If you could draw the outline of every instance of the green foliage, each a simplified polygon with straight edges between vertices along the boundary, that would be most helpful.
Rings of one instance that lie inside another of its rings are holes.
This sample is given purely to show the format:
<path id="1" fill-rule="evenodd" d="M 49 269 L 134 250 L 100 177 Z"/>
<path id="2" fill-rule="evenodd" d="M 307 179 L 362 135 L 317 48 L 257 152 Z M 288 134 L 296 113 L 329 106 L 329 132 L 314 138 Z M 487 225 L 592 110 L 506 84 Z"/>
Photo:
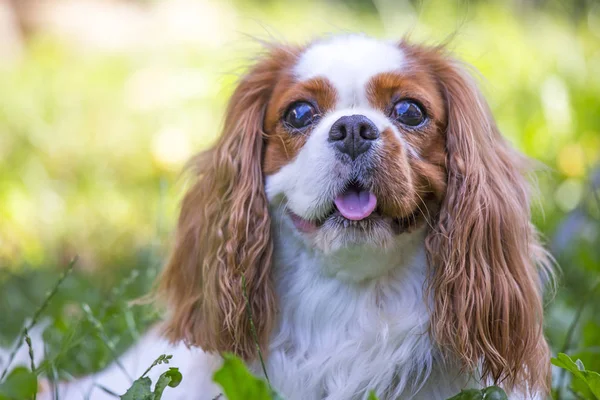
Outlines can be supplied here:
<path id="1" fill-rule="evenodd" d="M 574 379 L 572 383 L 572 388 L 574 392 L 578 393 L 586 399 L 600 399 L 600 374 L 596 372 L 587 370 L 586 369 L 582 361 L 578 359 L 574 362 L 569 356 L 563 353 L 559 353 L 557 357 L 552 359 L 552 364 L 572 373 Z"/>
<path id="2" fill-rule="evenodd" d="M 169 370 L 162 375 L 157 382 L 157 388 L 162 388 L 161 391 L 167 386 L 172 387 L 176 387 L 180 384 L 183 379 L 182 375 L 176 367 L 170 367 Z"/>
<path id="3" fill-rule="evenodd" d="M 149 305 L 132 303 L 132 301 L 147 293 L 156 275 L 156 261 L 149 257 L 143 256 L 123 264 L 123 270 L 117 271 L 109 278 L 76 270 L 63 283 L 39 319 L 51 323 L 45 330 L 43 336 L 46 354 L 42 363 L 37 367 L 45 376 L 56 374 L 58 379 L 65 379 L 99 370 L 114 361 L 114 352 L 121 354 L 157 319 L 157 312 Z M 2 271 L 0 271 L 0 315 L 2 315 L 2 324 L 0 332 L 0 346 L 6 347 L 18 335 L 26 317 L 33 315 L 45 299 L 45 293 L 51 290 L 56 280 L 56 273 L 51 270 L 34 270 L 26 269 L 22 274 L 9 276 L 2 280 Z M 85 303 L 93 313 L 93 318 L 101 325 L 102 335 L 83 309 Z M 149 265 L 145 270 L 133 269 L 137 263 Z M 112 351 L 102 339 L 103 334 L 114 346 Z"/>
<path id="4" fill-rule="evenodd" d="M 496 386 L 491 386 L 481 390 L 475 389 L 471 389 L 463 390 L 458 394 L 447 400 L 508 400 L 506 393 L 500 388 Z"/>
<path id="5" fill-rule="evenodd" d="M 33 350 L 31 340 L 28 333 L 30 329 L 32 329 L 54 296 L 55 296 L 63 282 L 72 271 L 77 258 L 74 258 L 69 264 L 67 269 L 57 281 L 53 287 L 46 295 L 45 299 L 37 309 L 28 325 L 24 327 L 16 343 L 16 347 L 14 348 L 9 356 L 6 366 L 0 375 L 0 380 L 4 378 L 12 362 L 18 348 L 21 344 L 24 338 L 29 348 L 29 353 L 31 361 L 32 371 L 34 368 Z"/>
<path id="6" fill-rule="evenodd" d="M 146 377 L 147 373 L 156 366 L 165 363 L 167 365 L 172 357 L 171 355 L 162 355 L 157 358 L 147 370 L 143 373 L 141 377 L 134 381 L 132 385 L 125 394 L 121 396 L 121 400 L 160 400 L 166 387 L 176 388 L 182 381 L 183 377 L 179 369 L 175 367 L 171 367 L 165 372 L 159 376 L 155 386 L 154 393 L 151 389 L 152 382 L 150 378 Z"/>
<path id="7" fill-rule="evenodd" d="M 224 361 L 222 366 L 219 370 L 215 372 L 213 379 L 217 383 L 223 388 L 224 393 L 229 400 L 244 400 L 248 399 L 265 400 L 282 400 L 280 396 L 273 390 L 267 382 L 252 375 L 243 362 L 238 358 L 232 355 L 228 354 L 224 356 Z"/>
<path id="8" fill-rule="evenodd" d="M 167 355 L 163 354 L 158 357 L 147 369 L 142 375 L 141 377 L 143 377 L 147 375 L 155 366 L 162 364 L 168 364 L 172 358 L 172 355 Z"/>
<path id="9" fill-rule="evenodd" d="M 121 395 L 121 400 L 148 400 L 153 398 L 153 394 L 151 390 L 151 379 L 147 377 L 143 377 L 138 379 L 134 381 L 132 385 L 122 397 Z"/>
<path id="10" fill-rule="evenodd" d="M 485 388 L 481 391 L 483 396 L 483 400 L 507 400 L 507 396 L 505 392 L 500 388 L 496 386 L 492 386 Z"/>
<path id="11" fill-rule="evenodd" d="M 17 367 L 12 371 L 0 385 L 0 400 L 19 400 L 31 398 L 37 393 L 37 378 L 35 374 L 23 367 Z"/>
<path id="12" fill-rule="evenodd" d="M 378 398 L 375 393 L 376 392 L 372 391 L 369 393 L 368 400 L 378 400 Z"/>

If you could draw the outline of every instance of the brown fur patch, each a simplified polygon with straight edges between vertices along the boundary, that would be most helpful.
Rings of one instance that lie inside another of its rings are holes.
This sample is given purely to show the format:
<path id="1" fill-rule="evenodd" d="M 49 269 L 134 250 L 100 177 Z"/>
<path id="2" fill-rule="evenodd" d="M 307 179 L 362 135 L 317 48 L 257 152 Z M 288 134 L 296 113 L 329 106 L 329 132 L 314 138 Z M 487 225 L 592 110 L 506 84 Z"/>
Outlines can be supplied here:
<path id="1" fill-rule="evenodd" d="M 415 46 L 402 42 L 401 46 L 410 61 L 410 67 L 425 71 L 436 81 L 437 91 L 443 98 L 447 115 L 440 131 L 444 136 L 447 173 L 446 189 L 437 220 L 426 241 L 430 266 L 429 290 L 433 294 L 432 335 L 441 348 L 457 357 L 469 372 L 480 370 L 482 379 L 500 383 L 509 391 L 548 393 L 550 378 L 549 348 L 543 335 L 541 287 L 539 267 L 548 272 L 550 264 L 549 258 L 539 243 L 536 230 L 530 222 L 529 185 L 524 175 L 527 171 L 527 161 L 507 144 L 498 130 L 488 105 L 464 65 L 451 58 L 443 48 Z M 430 144 L 433 148 L 430 165 L 441 163 L 438 137 Z"/>
<path id="2" fill-rule="evenodd" d="M 381 136 L 383 147 L 379 154 L 381 161 L 375 181 L 376 193 L 381 211 L 385 214 L 397 217 L 405 217 L 415 212 L 429 221 L 435 217 L 436 204 L 444 197 L 446 176 L 445 161 L 445 140 L 442 129 L 445 117 L 445 106 L 443 98 L 437 89 L 436 81 L 425 70 L 411 68 L 404 72 L 393 72 L 376 75 L 368 83 L 367 94 L 370 104 L 389 116 L 395 103 L 404 99 L 416 100 L 423 107 L 428 120 L 421 126 L 413 128 L 397 123 L 395 125 L 403 139 L 405 144 L 390 130 L 384 131 Z M 407 145 L 416 153 L 416 157 L 409 153 Z"/>
<path id="3" fill-rule="evenodd" d="M 407 216 L 413 212 L 417 207 L 412 173 L 406 154 L 407 150 L 401 144 L 391 129 L 387 129 L 381 133 L 380 139 L 381 147 L 378 151 L 378 158 L 382 161 L 373 177 L 373 190 L 378 200 L 378 206 L 382 214 L 397 217 Z"/>
<path id="4" fill-rule="evenodd" d="M 269 175 L 275 173 L 294 158 L 306 142 L 310 129 L 302 133 L 290 131 L 280 122 L 289 106 L 298 101 L 309 101 L 317 107 L 320 114 L 324 114 L 335 106 L 337 94 L 332 85 L 324 78 L 316 78 L 303 82 L 293 82 L 291 77 L 287 76 L 284 80 L 278 83 L 268 108 L 265 120 L 265 129 L 267 137 L 267 142 L 263 166 L 264 174 Z"/>
<path id="5" fill-rule="evenodd" d="M 219 352 L 232 352 L 248 360 L 256 357 L 256 345 L 252 332 L 243 287 L 244 280 L 250 309 L 260 344 L 265 349 L 275 318 L 276 309 L 275 296 L 270 274 L 272 255 L 271 225 L 265 193 L 261 163 L 264 142 L 263 127 L 265 111 L 276 85 L 293 63 L 298 53 L 297 48 L 273 47 L 242 79 L 230 100 L 227 110 L 223 132 L 215 146 L 194 158 L 190 164 L 195 180 L 182 201 L 174 247 L 167 265 L 159 279 L 158 294 L 169 306 L 166 323 L 166 334 L 173 341 L 183 340 L 190 345 L 200 346 L 204 351 Z"/>

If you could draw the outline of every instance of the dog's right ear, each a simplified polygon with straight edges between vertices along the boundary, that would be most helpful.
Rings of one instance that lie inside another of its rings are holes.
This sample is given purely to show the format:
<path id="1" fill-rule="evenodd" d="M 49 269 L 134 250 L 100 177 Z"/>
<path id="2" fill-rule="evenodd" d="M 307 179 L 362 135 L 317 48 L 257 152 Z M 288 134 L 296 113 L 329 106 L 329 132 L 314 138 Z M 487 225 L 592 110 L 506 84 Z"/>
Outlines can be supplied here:
<path id="1" fill-rule="evenodd" d="M 158 282 L 158 294 L 168 305 L 166 335 L 173 341 L 184 340 L 187 344 L 201 346 L 205 351 L 232 352 L 247 360 L 256 357 L 256 346 L 251 329 L 245 298 L 246 294 L 260 345 L 266 344 L 274 320 L 276 304 L 270 273 L 272 258 L 272 246 L 270 224 L 261 165 L 264 138 L 263 125 L 264 114 L 275 84 L 282 71 L 290 65 L 295 53 L 291 48 L 273 47 L 241 80 L 229 102 L 222 134 L 213 148 L 195 157 L 190 164 L 197 180 L 183 198 L 176 232 L 175 245 L 167 265 Z"/>
<path id="2" fill-rule="evenodd" d="M 421 48 L 413 51 L 430 69 L 438 81 L 440 91 L 445 97 L 447 117 L 445 130 L 446 148 L 447 189 L 437 220 L 427 238 L 427 250 L 432 271 L 430 285 L 433 294 L 432 331 L 441 348 L 451 351 L 468 371 L 480 370 L 482 381 L 502 385 L 508 391 L 526 394 L 548 392 L 550 380 L 549 349 L 543 334 L 542 284 L 539 269 L 549 270 L 551 262 L 539 242 L 537 233 L 530 221 L 529 182 L 525 178 L 530 163 L 509 145 L 500 133 L 487 103 L 465 66 L 451 57 L 443 48 Z"/>

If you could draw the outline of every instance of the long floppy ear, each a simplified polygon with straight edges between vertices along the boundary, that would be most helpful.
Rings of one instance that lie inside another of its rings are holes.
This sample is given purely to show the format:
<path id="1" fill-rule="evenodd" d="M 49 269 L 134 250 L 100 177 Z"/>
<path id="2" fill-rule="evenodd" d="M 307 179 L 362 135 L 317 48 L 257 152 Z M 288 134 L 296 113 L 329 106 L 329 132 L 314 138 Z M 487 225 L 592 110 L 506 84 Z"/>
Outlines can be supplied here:
<path id="1" fill-rule="evenodd" d="M 246 359 L 252 359 L 256 354 L 256 344 L 252 334 L 245 296 L 249 299 L 251 313 L 260 344 L 265 344 L 271 329 L 275 313 L 275 297 L 270 276 L 272 249 L 270 225 L 261 167 L 264 137 L 263 122 L 266 107 L 279 74 L 290 60 L 291 50 L 283 48 L 272 48 L 270 52 L 242 78 L 228 105 L 222 135 L 213 148 L 195 157 L 190 163 L 197 179 L 183 198 L 173 251 L 166 267 L 158 282 L 158 294 L 167 304 L 169 310 L 166 323 L 166 332 L 171 341 L 184 340 L 187 344 L 201 346 L 205 351 L 232 352 Z M 246 294 L 242 287 L 245 278 Z"/>
<path id="2" fill-rule="evenodd" d="M 437 222 L 427 239 L 428 255 L 432 269 L 431 292 L 433 296 L 432 334 L 441 347 L 457 355 L 465 368 L 473 372 L 480 371 L 483 381 L 501 383 L 509 390 L 547 392 L 550 378 L 549 350 L 543 335 L 542 285 L 538 268 L 547 269 L 550 264 L 547 254 L 539 244 L 536 231 L 530 221 L 529 186 L 524 175 L 528 168 L 527 160 L 511 148 L 499 133 L 488 106 L 465 67 L 444 54 L 443 50 L 433 49 L 429 55 L 429 61 L 447 103 L 446 147 L 447 155 L 447 190 Z"/>

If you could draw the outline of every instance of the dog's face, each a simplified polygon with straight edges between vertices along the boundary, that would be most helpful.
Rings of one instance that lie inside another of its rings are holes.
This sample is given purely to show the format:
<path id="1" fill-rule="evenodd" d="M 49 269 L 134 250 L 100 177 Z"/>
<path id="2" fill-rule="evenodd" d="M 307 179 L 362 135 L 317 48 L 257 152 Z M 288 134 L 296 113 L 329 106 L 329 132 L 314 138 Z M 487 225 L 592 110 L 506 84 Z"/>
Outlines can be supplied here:
<path id="1" fill-rule="evenodd" d="M 411 230 L 435 213 L 445 191 L 445 114 L 444 101 L 433 76 L 419 60 L 396 44 L 382 42 L 359 36 L 336 38 L 313 44 L 298 55 L 280 74 L 267 107 L 264 120 L 266 143 L 263 165 L 268 199 L 278 208 L 284 207 L 294 226 L 318 248 L 327 251 L 360 244 L 388 247 L 395 236 Z"/>
<path id="2" fill-rule="evenodd" d="M 529 388 L 547 388 L 549 374 L 548 348 L 543 337 L 539 265 L 549 265 L 530 220 L 526 161 L 503 140 L 485 100 L 465 67 L 442 48 L 385 42 L 360 36 L 343 36 L 317 41 L 305 47 L 273 46 L 242 78 L 230 100 L 221 137 L 215 146 L 192 160 L 196 179 L 182 201 L 174 249 L 158 285 L 160 293 L 170 306 L 168 332 L 171 338 L 200 346 L 207 351 L 231 351 L 250 360 L 256 355 L 255 333 L 266 349 L 278 310 L 273 279 L 273 236 L 282 234 L 284 222 L 317 251 L 330 252 L 345 248 L 400 248 L 404 238 L 416 239 L 427 254 L 426 288 L 431 306 L 431 338 L 441 351 L 454 357 L 469 373 L 480 369 L 482 379 Z M 424 236 L 409 234 L 419 224 Z M 254 328 L 248 320 L 248 308 L 254 319 Z M 373 258 L 382 257 L 383 252 L 373 251 Z M 402 268 L 400 261 L 390 268 Z M 292 245 L 280 240 L 278 246 Z"/>

